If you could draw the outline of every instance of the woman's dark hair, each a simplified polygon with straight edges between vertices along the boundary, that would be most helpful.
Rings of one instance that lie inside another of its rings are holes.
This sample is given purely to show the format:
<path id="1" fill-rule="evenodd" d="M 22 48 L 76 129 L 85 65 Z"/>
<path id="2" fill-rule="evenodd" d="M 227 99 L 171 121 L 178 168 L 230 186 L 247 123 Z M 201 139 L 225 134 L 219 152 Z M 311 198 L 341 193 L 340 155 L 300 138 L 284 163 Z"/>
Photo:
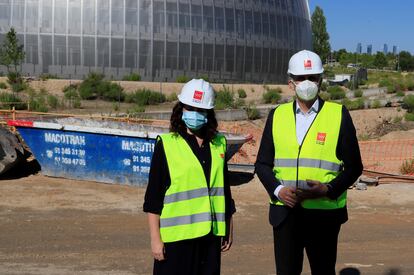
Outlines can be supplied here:
<path id="1" fill-rule="evenodd" d="M 173 108 L 172 114 L 170 120 L 170 131 L 181 135 L 182 136 L 187 133 L 187 128 L 182 118 L 183 110 L 185 105 L 179 101 Z M 217 133 L 217 129 L 218 125 L 215 115 L 214 109 L 207 110 L 207 122 L 198 132 L 202 138 L 208 140 L 206 141 L 211 141 Z"/>

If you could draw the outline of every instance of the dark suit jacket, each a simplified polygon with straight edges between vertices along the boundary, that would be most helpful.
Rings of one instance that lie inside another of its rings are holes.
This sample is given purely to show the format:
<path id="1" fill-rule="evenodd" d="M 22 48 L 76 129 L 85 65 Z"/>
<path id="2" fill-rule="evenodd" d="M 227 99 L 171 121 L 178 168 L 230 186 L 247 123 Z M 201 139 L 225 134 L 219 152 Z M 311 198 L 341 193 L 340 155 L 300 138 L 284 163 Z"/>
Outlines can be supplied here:
<path id="1" fill-rule="evenodd" d="M 342 117 L 338 142 L 336 150 L 337 158 L 343 161 L 344 165 L 343 171 L 334 179 L 329 184 L 329 190 L 327 196 L 332 199 L 336 199 L 354 183 L 361 174 L 363 169 L 358 142 L 355 128 L 348 110 L 343 105 L 342 110 Z M 275 148 L 272 131 L 274 108 L 269 114 L 267 119 L 262 138 L 255 166 L 255 171 L 265 188 L 271 198 L 275 198 L 274 192 L 276 188 L 280 183 L 274 176 L 273 171 Z M 307 216 L 316 221 L 319 219 L 326 220 L 328 219 L 336 222 L 343 223 L 347 221 L 347 210 L 345 206 L 343 209 L 327 210 L 315 210 L 305 209 L 301 210 Z M 284 220 L 291 211 L 289 207 L 270 205 L 269 218 L 270 223 L 276 227 Z M 324 101 L 319 98 L 319 110 L 324 106 Z M 296 104 L 293 104 L 292 112 L 295 112 Z"/>

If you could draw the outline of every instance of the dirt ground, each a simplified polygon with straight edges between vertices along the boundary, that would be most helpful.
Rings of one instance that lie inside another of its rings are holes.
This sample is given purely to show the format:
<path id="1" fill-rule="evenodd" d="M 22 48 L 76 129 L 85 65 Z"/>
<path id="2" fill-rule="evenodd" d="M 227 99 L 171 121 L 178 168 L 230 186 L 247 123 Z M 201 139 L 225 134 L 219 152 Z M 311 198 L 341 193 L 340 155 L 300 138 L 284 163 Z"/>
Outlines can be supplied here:
<path id="1" fill-rule="evenodd" d="M 61 274 L 65 275 L 72 274 L 151 274 L 152 262 L 146 216 L 142 211 L 145 189 L 132 187 L 47 177 L 29 172 L 25 175 L 21 175 L 18 167 L 0 179 L 0 274 Z M 389 184 L 370 187 L 366 191 L 356 190 L 349 190 L 349 212 L 350 220 L 343 227 L 340 235 L 337 268 L 338 274 L 414 274 L 414 189 L 412 184 Z M 268 223 L 268 203 L 267 195 L 259 181 L 250 174 L 233 172 L 231 176 L 233 196 L 236 202 L 237 212 L 234 217 L 235 229 L 234 243 L 231 250 L 223 255 L 222 274 L 275 274 L 273 258 L 272 235 L 271 227 Z M 306 262 L 303 274 L 310 274 Z"/>

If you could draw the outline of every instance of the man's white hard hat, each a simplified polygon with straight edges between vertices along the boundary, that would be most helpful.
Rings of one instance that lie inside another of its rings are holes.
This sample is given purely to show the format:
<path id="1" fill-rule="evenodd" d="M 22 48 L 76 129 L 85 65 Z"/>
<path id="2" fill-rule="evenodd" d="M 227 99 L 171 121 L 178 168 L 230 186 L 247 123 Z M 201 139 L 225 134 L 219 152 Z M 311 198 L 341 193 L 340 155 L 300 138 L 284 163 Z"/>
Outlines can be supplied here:
<path id="1" fill-rule="evenodd" d="M 293 55 L 290 59 L 288 69 L 288 74 L 295 75 L 303 75 L 322 74 L 324 70 L 322 64 L 321 58 L 315 53 L 311 51 L 306 50 L 302 50 Z"/>
<path id="2" fill-rule="evenodd" d="M 181 91 L 180 95 L 178 95 L 178 100 L 182 103 L 194 107 L 204 109 L 214 109 L 214 92 L 212 87 L 209 82 L 205 81 L 202 79 L 192 79 L 184 85 Z"/>

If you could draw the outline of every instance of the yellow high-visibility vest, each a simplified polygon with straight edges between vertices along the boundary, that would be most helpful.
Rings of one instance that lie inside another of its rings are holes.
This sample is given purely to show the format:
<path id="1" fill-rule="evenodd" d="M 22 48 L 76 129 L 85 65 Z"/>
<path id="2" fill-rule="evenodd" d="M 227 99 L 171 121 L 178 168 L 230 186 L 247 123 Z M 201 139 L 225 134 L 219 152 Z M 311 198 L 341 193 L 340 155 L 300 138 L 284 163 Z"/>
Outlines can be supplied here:
<path id="1" fill-rule="evenodd" d="M 220 236 L 224 236 L 226 231 L 225 215 L 224 177 L 223 172 L 225 161 L 226 141 L 224 136 L 218 135 L 210 142 L 211 160 L 210 185 L 208 186 L 202 167 L 198 160 L 185 140 L 178 134 L 170 133 L 159 136 L 162 141 L 168 165 L 168 168 L 171 180 L 171 184 L 165 194 L 164 203 L 160 219 L 160 230 L 162 241 L 167 243 L 204 236 L 211 232 L 215 235 Z"/>
<path id="2" fill-rule="evenodd" d="M 299 188 L 306 188 L 307 184 L 306 180 L 316 180 L 326 184 L 336 177 L 342 171 L 343 167 L 342 163 L 336 156 L 336 152 L 342 116 L 342 105 L 326 101 L 316 116 L 305 137 L 301 146 L 297 141 L 295 116 L 293 102 L 280 105 L 274 112 L 272 132 L 275 146 L 274 171 L 275 177 L 285 186 L 293 186 Z M 344 207 L 346 204 L 346 191 L 335 200 L 332 200 L 326 197 L 315 199 L 310 199 L 302 201 L 302 207 L 309 209 L 335 209 Z M 284 205 L 280 200 L 274 200 L 270 203 L 277 205 Z"/>

